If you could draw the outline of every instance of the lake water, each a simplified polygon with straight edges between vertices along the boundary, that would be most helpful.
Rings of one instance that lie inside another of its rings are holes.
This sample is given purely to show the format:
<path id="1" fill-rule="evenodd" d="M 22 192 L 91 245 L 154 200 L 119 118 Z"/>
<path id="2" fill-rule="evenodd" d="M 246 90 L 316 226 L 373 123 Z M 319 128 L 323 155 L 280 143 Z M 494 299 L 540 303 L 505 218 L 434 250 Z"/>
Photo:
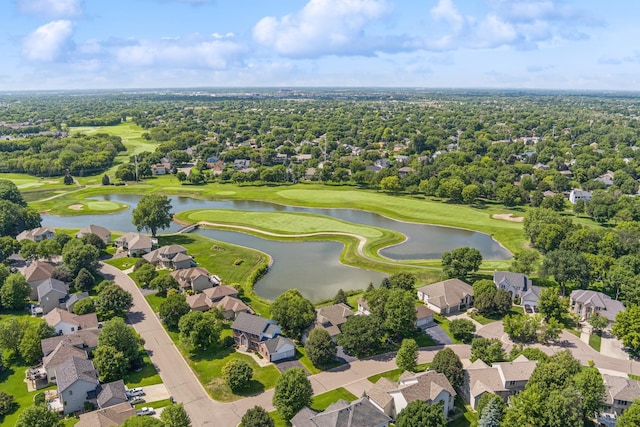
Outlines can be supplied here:
<path id="1" fill-rule="evenodd" d="M 202 229 L 195 232 L 215 239 L 260 250 L 269 254 L 273 260 L 273 264 L 267 275 L 259 281 L 255 288 L 258 294 L 266 298 L 273 299 L 287 289 L 296 287 L 308 298 L 315 301 L 334 296 L 339 289 L 356 289 L 365 288 L 371 282 L 378 284 L 385 275 L 381 273 L 342 265 L 339 260 L 343 245 L 338 242 L 282 242 L 264 239 L 237 232 Z M 254 201 L 235 201 L 203 200 L 181 197 L 171 197 L 174 212 L 196 209 L 222 209 L 279 212 L 304 212 L 325 215 L 356 223 L 394 230 L 408 237 L 404 243 L 380 250 L 380 254 L 393 260 L 426 259 L 439 259 L 443 252 L 464 246 L 476 247 L 482 254 L 484 259 L 508 259 L 512 255 L 488 235 L 472 231 L 446 227 L 400 222 L 369 212 L 351 209 L 325 209 L 292 207 Z M 91 224 L 101 225 L 113 230 L 124 231 L 135 231 L 131 218 L 131 211 L 140 199 L 139 195 L 105 195 L 94 198 L 128 204 L 128 209 L 114 214 L 62 216 L 43 215 L 43 225 L 57 227 L 78 228 Z M 182 227 L 174 223 L 166 232 L 174 232 Z"/>

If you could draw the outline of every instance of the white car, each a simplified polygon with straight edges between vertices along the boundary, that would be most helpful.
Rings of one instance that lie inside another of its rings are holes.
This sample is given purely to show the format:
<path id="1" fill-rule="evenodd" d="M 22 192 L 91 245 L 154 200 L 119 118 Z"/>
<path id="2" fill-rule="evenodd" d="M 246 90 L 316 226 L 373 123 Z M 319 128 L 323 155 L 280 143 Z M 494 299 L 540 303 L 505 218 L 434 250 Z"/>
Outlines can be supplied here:
<path id="1" fill-rule="evenodd" d="M 151 415 L 155 414 L 155 410 L 152 408 L 148 407 L 144 407 L 136 411 L 136 415 L 141 416 Z"/>
<path id="2" fill-rule="evenodd" d="M 128 390 L 124 393 L 126 394 L 128 398 L 137 397 L 145 395 L 145 394 L 142 388 L 134 388 L 129 390 Z"/>

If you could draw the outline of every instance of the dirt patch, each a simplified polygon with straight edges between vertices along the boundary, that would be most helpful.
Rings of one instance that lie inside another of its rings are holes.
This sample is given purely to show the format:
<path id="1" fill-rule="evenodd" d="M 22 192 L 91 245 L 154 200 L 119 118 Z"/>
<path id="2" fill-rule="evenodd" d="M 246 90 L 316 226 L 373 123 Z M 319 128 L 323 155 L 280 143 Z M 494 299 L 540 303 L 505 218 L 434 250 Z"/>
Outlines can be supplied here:
<path id="1" fill-rule="evenodd" d="M 84 209 L 84 206 L 81 204 L 76 204 L 68 206 L 68 209 L 78 211 Z"/>
<path id="2" fill-rule="evenodd" d="M 524 221 L 524 217 L 514 217 L 513 214 L 494 214 L 491 218 L 503 220 L 511 222 L 522 222 Z"/>
<path id="3" fill-rule="evenodd" d="M 48 184 L 57 184 L 60 182 L 57 180 L 44 180 L 43 183 Z"/>

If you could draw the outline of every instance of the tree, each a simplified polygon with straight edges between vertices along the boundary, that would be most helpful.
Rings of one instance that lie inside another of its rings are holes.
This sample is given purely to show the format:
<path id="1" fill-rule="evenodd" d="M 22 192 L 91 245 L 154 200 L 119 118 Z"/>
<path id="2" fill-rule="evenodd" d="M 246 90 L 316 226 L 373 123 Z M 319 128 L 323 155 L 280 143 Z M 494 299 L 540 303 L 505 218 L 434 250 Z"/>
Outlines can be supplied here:
<path id="1" fill-rule="evenodd" d="M 396 358 L 396 365 L 401 369 L 405 371 L 414 371 L 417 365 L 418 357 L 418 353 L 419 347 L 415 340 L 411 339 L 404 339 L 397 353 Z"/>
<path id="2" fill-rule="evenodd" d="M 16 237 L 21 231 L 32 229 L 40 226 L 42 220 L 40 214 L 32 208 L 28 207 L 23 207 L 8 200 L 0 199 L 0 236 L 9 236 Z"/>
<path id="3" fill-rule="evenodd" d="M 4 391 L 0 391 L 0 418 L 1 418 L 10 413 L 18 406 L 15 400 L 13 395 L 8 394 Z"/>
<path id="4" fill-rule="evenodd" d="M 307 356 L 316 367 L 325 367 L 335 361 L 337 350 L 336 344 L 332 339 L 329 333 L 324 328 L 314 328 L 310 333 L 307 341 L 304 346 Z"/>
<path id="5" fill-rule="evenodd" d="M 537 339 L 538 328 L 541 322 L 540 316 L 516 315 L 507 315 L 503 320 L 504 330 L 512 340 L 523 343 L 528 343 L 535 342 Z"/>
<path id="6" fill-rule="evenodd" d="M 378 319 L 374 316 L 350 316 L 342 326 L 341 333 L 337 336 L 338 345 L 342 346 L 347 353 L 360 357 L 366 354 L 375 353 L 380 346 L 380 342 L 383 336 L 382 328 Z"/>
<path id="7" fill-rule="evenodd" d="M 139 267 L 135 272 L 135 276 L 137 280 L 141 286 L 149 286 L 152 280 L 158 276 L 158 273 L 155 267 L 152 264 L 148 263 Z"/>
<path id="8" fill-rule="evenodd" d="M 189 347 L 193 348 L 204 349 L 216 343 L 220 337 L 221 327 L 218 319 L 213 311 L 204 313 L 197 311 L 191 311 L 182 316 L 179 320 L 178 324 L 178 328 L 180 332 L 180 339 Z"/>
<path id="9" fill-rule="evenodd" d="M 640 353 L 640 306 L 631 306 L 620 312 L 616 316 L 616 320 L 612 327 L 612 334 L 621 340 L 623 344 L 628 350 L 630 354 L 637 357 Z"/>
<path id="10" fill-rule="evenodd" d="M 469 184 L 464 187 L 462 191 L 462 199 L 464 203 L 469 204 L 473 204 L 477 200 L 481 193 L 479 185 L 473 184 Z"/>
<path id="11" fill-rule="evenodd" d="M 590 272 L 588 264 L 584 256 L 580 253 L 558 249 L 550 252 L 545 256 L 540 273 L 544 278 L 552 275 L 561 288 L 562 295 L 566 295 L 566 289 L 567 285 L 574 285 L 580 288 L 585 288 L 589 282 L 590 278 Z"/>
<path id="12" fill-rule="evenodd" d="M 157 229 L 164 229 L 170 226 L 173 215 L 171 211 L 172 207 L 170 199 L 164 195 L 149 194 L 142 197 L 137 206 L 132 212 L 132 221 L 139 232 L 144 229 L 151 231 L 153 237 L 156 237 Z"/>
<path id="13" fill-rule="evenodd" d="M 51 260 L 55 256 L 60 255 L 62 250 L 61 246 L 53 239 L 48 239 L 42 241 L 37 244 L 36 252 L 39 258 L 44 259 Z"/>
<path id="14" fill-rule="evenodd" d="M 275 427 L 275 424 L 273 420 L 265 409 L 259 406 L 255 406 L 246 411 L 241 420 L 241 427 Z"/>
<path id="15" fill-rule="evenodd" d="M 108 345 L 100 345 L 93 352 L 94 359 L 93 360 L 95 366 L 101 375 L 104 382 L 109 382 L 118 380 L 123 378 L 129 367 L 129 362 L 123 353 L 112 346 Z"/>
<path id="16" fill-rule="evenodd" d="M 244 389 L 248 387 L 253 377 L 253 369 L 244 361 L 236 359 L 232 359 L 223 366 L 222 371 L 222 376 L 229 387 L 234 393 Z"/>
<path id="17" fill-rule="evenodd" d="M 584 414 L 589 417 L 593 416 L 595 414 L 599 414 L 604 403 L 605 393 L 605 387 L 602 376 L 596 368 L 586 368 L 577 373 L 573 380 L 582 398 L 582 403 Z"/>
<path id="18" fill-rule="evenodd" d="M 553 287 L 543 288 L 540 293 L 538 303 L 538 308 L 546 321 L 553 319 L 560 321 L 566 316 L 568 308 L 568 300 L 565 298 L 561 298 L 557 288 Z"/>
<path id="19" fill-rule="evenodd" d="M 468 247 L 461 247 L 449 252 L 443 252 L 442 262 L 443 272 L 447 278 L 464 278 L 470 273 L 478 270 L 482 261 L 482 255 L 477 249 Z"/>
<path id="20" fill-rule="evenodd" d="M 102 238 L 97 235 L 93 233 L 87 233 L 82 236 L 81 241 L 86 244 L 88 244 L 94 246 L 97 250 L 102 250 L 106 248 L 106 244 L 102 239 Z"/>
<path id="21" fill-rule="evenodd" d="M 177 404 L 173 404 L 166 407 L 164 409 L 160 416 L 161 421 L 164 423 L 164 427 L 191 427 L 191 421 L 182 403 Z"/>
<path id="22" fill-rule="evenodd" d="M 141 361 L 139 349 L 140 341 L 138 336 L 133 328 L 125 324 L 122 318 L 116 317 L 104 323 L 102 330 L 98 337 L 98 348 L 104 346 L 110 346 L 123 353 L 130 367 L 137 364 Z"/>
<path id="23" fill-rule="evenodd" d="M 502 412 L 497 400 L 493 399 L 485 407 L 481 413 L 478 423 L 478 427 L 500 427 L 500 424 Z"/>
<path id="24" fill-rule="evenodd" d="M 16 184 L 12 181 L 5 179 L 0 179 L 0 200 L 5 200 L 20 206 L 28 206 L 22 195 Z"/>
<path id="25" fill-rule="evenodd" d="M 482 414 L 486 406 L 495 400 L 496 404 L 500 409 L 501 414 L 503 414 L 506 407 L 505 403 L 500 396 L 492 393 L 483 393 L 478 401 L 476 405 L 476 410 L 478 414 Z"/>
<path id="26" fill-rule="evenodd" d="M 73 313 L 79 315 L 91 313 L 95 312 L 96 310 L 94 302 L 94 298 L 88 297 L 83 299 L 82 299 L 77 302 L 73 305 Z"/>
<path id="27" fill-rule="evenodd" d="M 62 251 L 62 259 L 64 264 L 68 269 L 70 274 L 75 277 L 83 267 L 93 273 L 97 270 L 98 262 L 100 255 L 99 251 L 94 245 L 86 244 L 83 241 L 75 239 L 68 242 L 64 247 Z"/>
<path id="28" fill-rule="evenodd" d="M 547 322 L 542 322 L 540 326 L 540 330 L 539 334 L 538 339 L 541 343 L 546 343 L 550 341 L 556 341 L 559 337 L 563 329 L 563 325 L 558 320 L 554 318 L 550 318 Z"/>
<path id="29" fill-rule="evenodd" d="M 540 256 L 537 251 L 530 249 L 524 249 L 515 253 L 513 262 L 511 266 L 511 271 L 518 272 L 529 275 L 535 270 L 535 266 Z"/>
<path id="30" fill-rule="evenodd" d="M 130 309 L 133 304 L 133 299 L 131 294 L 112 282 L 106 282 L 100 285 L 100 290 L 94 301 L 98 317 L 104 320 L 108 320 L 117 317 L 124 318 L 126 315 L 126 311 Z"/>
<path id="31" fill-rule="evenodd" d="M 4 283 L 0 289 L 0 301 L 3 307 L 9 309 L 19 309 L 24 307 L 31 292 L 31 289 L 24 276 L 18 273 L 14 273 L 9 275 L 5 280 Z"/>
<path id="32" fill-rule="evenodd" d="M 462 386 L 464 382 L 463 366 L 461 361 L 457 354 L 451 348 L 446 348 L 437 352 L 429 368 L 445 375 L 453 387 L 458 388 Z"/>
<path id="33" fill-rule="evenodd" d="M 47 338 L 54 336 L 54 332 L 53 328 L 43 321 L 39 320 L 37 325 L 30 324 L 32 325 L 27 326 L 20 341 L 19 348 L 20 355 L 25 362 L 30 365 L 37 363 L 41 359 L 43 355 L 41 347 L 41 340 Z"/>
<path id="34" fill-rule="evenodd" d="M 43 405 L 36 405 L 27 407 L 21 412 L 15 425 L 15 427 L 63 427 L 63 424 L 57 413 L 49 410 L 47 406 Z"/>
<path id="35" fill-rule="evenodd" d="M 474 297 L 474 306 L 478 311 L 478 312 L 484 316 L 488 316 L 493 315 L 496 310 L 495 303 L 495 298 L 497 291 L 495 283 L 490 280 L 483 279 L 475 282 L 473 285 Z"/>
<path id="36" fill-rule="evenodd" d="M 447 422 L 442 405 L 438 403 L 431 405 L 421 400 L 417 400 L 408 404 L 398 415 L 396 421 L 396 427 L 444 427 Z"/>
<path id="37" fill-rule="evenodd" d="M 72 175 L 66 174 L 63 179 L 63 183 L 66 185 L 72 185 L 74 182 Z"/>
<path id="38" fill-rule="evenodd" d="M 158 295 L 166 295 L 169 289 L 178 289 L 179 285 L 175 278 L 169 274 L 165 274 L 157 277 L 152 280 L 149 284 L 149 288 L 158 290 Z"/>
<path id="39" fill-rule="evenodd" d="M 273 398 L 273 404 L 282 418 L 288 421 L 305 406 L 310 406 L 313 393 L 311 384 L 305 372 L 302 368 L 293 368 L 284 372 L 278 379 L 275 386 Z"/>
<path id="40" fill-rule="evenodd" d="M 75 289 L 83 291 L 89 291 L 95 285 L 95 280 L 93 276 L 90 271 L 83 267 L 78 273 L 74 281 Z"/>
<path id="41" fill-rule="evenodd" d="M 392 338 L 397 338 L 406 337 L 412 335 L 416 328 L 415 296 L 413 292 L 408 291 L 396 288 L 389 291 L 389 295 L 384 306 L 384 310 L 383 325 L 385 329 Z"/>
<path id="42" fill-rule="evenodd" d="M 297 339 L 301 337 L 302 331 L 311 325 L 315 319 L 315 311 L 311 302 L 303 297 L 297 289 L 289 289 L 279 296 L 275 300 L 271 306 L 271 314 L 273 319 L 277 321 L 287 335 Z"/>
<path id="43" fill-rule="evenodd" d="M 607 327 L 609 322 L 607 318 L 599 313 L 592 313 L 587 320 L 588 322 L 592 327 L 595 331 L 600 332 L 605 328 Z"/>
<path id="44" fill-rule="evenodd" d="M 341 289 L 339 289 L 333 301 L 334 304 L 347 304 L 347 298 L 343 290 Z"/>
<path id="45" fill-rule="evenodd" d="M 476 360 L 479 359 L 490 365 L 496 362 L 500 362 L 506 360 L 506 354 L 502 346 L 502 342 L 497 338 L 474 338 L 471 346 L 472 360 Z"/>
<path id="46" fill-rule="evenodd" d="M 13 254 L 19 253 L 20 249 L 20 243 L 14 238 L 10 236 L 4 236 L 0 238 L 0 262 L 3 262 Z"/>
<path id="47" fill-rule="evenodd" d="M 110 177 L 106 174 L 104 174 L 102 178 L 101 182 L 103 186 L 107 186 L 110 185 Z"/>
<path id="48" fill-rule="evenodd" d="M 190 312 L 190 308 L 186 300 L 186 298 L 183 294 L 175 292 L 170 292 L 165 300 L 160 304 L 159 311 L 159 316 L 170 330 L 177 330 L 180 318 Z"/>
<path id="49" fill-rule="evenodd" d="M 509 312 L 513 304 L 513 301 L 509 292 L 504 289 L 498 289 L 494 297 L 494 311 L 496 315 L 502 316 Z"/>
<path id="50" fill-rule="evenodd" d="M 21 321 L 14 317 L 10 317 L 0 321 L 0 349 L 11 351 L 15 353 L 19 353 L 19 347 L 23 336 L 26 330 L 26 325 L 24 321 Z"/>
<path id="51" fill-rule="evenodd" d="M 35 242 L 30 240 L 24 239 L 20 244 L 20 251 L 19 249 L 20 256 L 26 260 L 36 260 L 38 257 L 38 249 L 39 245 Z"/>
<path id="52" fill-rule="evenodd" d="M 403 188 L 401 183 L 399 177 L 395 176 L 388 176 L 380 179 L 380 187 L 383 191 L 387 191 L 395 194 L 396 193 L 400 192 Z"/>
<path id="53" fill-rule="evenodd" d="M 476 331 L 476 327 L 472 321 L 467 319 L 454 319 L 449 323 L 450 331 L 454 338 L 466 342 L 472 340 Z"/>
<path id="54" fill-rule="evenodd" d="M 135 416 L 127 419 L 122 425 L 122 427 L 164 427 L 164 423 L 160 420 L 156 418 L 150 417 L 145 417 Z"/>
<path id="55" fill-rule="evenodd" d="M 640 399 L 635 399 L 627 410 L 622 413 L 617 419 L 616 427 L 637 427 L 640 423 Z"/>
<path id="56" fill-rule="evenodd" d="M 391 290 L 392 289 L 400 289 L 409 291 L 413 292 L 416 280 L 415 274 L 405 272 L 393 273 L 388 279 Z"/>

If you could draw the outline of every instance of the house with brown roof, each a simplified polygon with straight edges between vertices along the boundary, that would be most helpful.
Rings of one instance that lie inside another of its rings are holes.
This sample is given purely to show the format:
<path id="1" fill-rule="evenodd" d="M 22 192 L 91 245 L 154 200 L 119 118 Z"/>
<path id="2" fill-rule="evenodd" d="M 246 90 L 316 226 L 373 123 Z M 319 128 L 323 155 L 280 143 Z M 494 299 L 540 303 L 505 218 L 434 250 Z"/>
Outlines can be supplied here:
<path id="1" fill-rule="evenodd" d="M 329 334 L 334 342 L 336 341 L 337 337 L 341 332 L 341 326 L 346 322 L 347 318 L 355 314 L 347 304 L 340 303 L 316 309 L 316 319 L 309 329 L 305 331 L 302 337 L 303 344 L 307 339 L 312 329 L 319 328 L 325 329 Z"/>
<path id="2" fill-rule="evenodd" d="M 604 401 L 603 412 L 598 416 L 597 421 L 606 426 L 615 426 L 617 418 L 621 413 L 628 409 L 634 400 L 640 398 L 640 382 L 627 377 L 623 377 L 606 374 L 602 374 L 603 381 L 605 386 L 605 397 Z"/>
<path id="3" fill-rule="evenodd" d="M 98 388 L 97 403 L 99 408 L 106 408 L 128 402 L 128 399 L 125 392 L 126 390 L 123 380 L 118 380 L 105 384 L 101 384 Z"/>
<path id="4" fill-rule="evenodd" d="M 351 403 L 341 399 L 327 407 L 324 411 L 318 412 L 306 407 L 297 413 L 291 420 L 291 427 L 388 427 L 392 419 L 376 407 L 367 396 L 365 396 Z"/>
<path id="5" fill-rule="evenodd" d="M 219 300 L 218 302 L 214 303 L 216 308 L 222 313 L 224 319 L 228 320 L 237 318 L 240 313 L 248 313 L 253 314 L 253 310 L 241 300 L 235 297 L 230 296 L 226 296 Z"/>
<path id="6" fill-rule="evenodd" d="M 111 232 L 107 229 L 103 227 L 96 225 L 91 224 L 91 225 L 81 228 L 77 234 L 76 232 L 76 238 L 81 238 L 85 235 L 90 234 L 94 234 L 98 236 L 106 244 L 111 243 Z"/>
<path id="7" fill-rule="evenodd" d="M 279 335 L 261 342 L 259 346 L 258 351 L 264 358 L 270 362 L 274 362 L 295 357 L 295 344 L 289 338 Z"/>
<path id="8" fill-rule="evenodd" d="M 455 314 L 473 304 L 473 287 L 459 279 L 450 279 L 418 288 L 417 293 L 418 299 L 426 304 L 428 308 L 437 313 L 446 315 L 451 314 Z"/>
<path id="9" fill-rule="evenodd" d="M 187 255 L 187 249 L 180 245 L 167 245 L 143 255 L 143 258 L 153 265 L 157 267 L 172 269 L 174 270 L 191 268 L 193 264 L 193 260 L 191 256 Z"/>
<path id="10" fill-rule="evenodd" d="M 39 227 L 31 230 L 25 230 L 20 233 L 16 236 L 16 241 L 29 240 L 33 241 L 37 243 L 46 240 L 53 239 L 55 236 L 55 231 L 48 228 L 43 227 Z"/>
<path id="11" fill-rule="evenodd" d="M 427 371 L 423 373 L 416 374 L 405 372 L 396 383 L 386 378 L 380 378 L 368 393 L 371 402 L 384 413 L 394 419 L 409 403 L 420 400 L 430 404 L 441 404 L 446 417 L 454 408 L 454 401 L 456 393 L 444 374 L 433 371 Z"/>
<path id="12" fill-rule="evenodd" d="M 506 401 L 508 397 L 517 393 L 523 391 L 537 364 L 535 360 L 531 361 L 522 355 L 510 362 L 506 362 L 494 363 L 491 367 L 479 359 L 464 370 L 465 381 L 461 391 L 464 397 L 474 409 L 482 395 L 486 393 L 492 393 L 497 395 Z"/>
<path id="13" fill-rule="evenodd" d="M 434 322 L 434 311 L 430 309 L 423 305 L 419 305 L 415 307 L 416 311 L 416 328 L 425 328 L 431 326 Z"/>
<path id="14" fill-rule="evenodd" d="M 181 290 L 191 290 L 195 292 L 200 292 L 208 288 L 220 285 L 220 281 L 219 277 L 212 275 L 203 267 L 189 267 L 191 268 L 178 269 L 169 274 L 176 279 Z"/>
<path id="15" fill-rule="evenodd" d="M 571 292 L 570 297 L 570 310 L 579 316 L 582 320 L 586 320 L 593 314 L 597 313 L 607 318 L 610 323 L 614 322 L 617 314 L 626 309 L 620 301 L 614 300 L 604 293 L 588 290 L 579 289 Z"/>
<path id="16" fill-rule="evenodd" d="M 37 300 L 38 295 L 37 290 L 38 286 L 46 280 L 52 278 L 54 270 L 54 266 L 51 264 L 40 260 L 30 262 L 23 271 L 25 278 L 31 289 L 30 300 Z"/>
<path id="17" fill-rule="evenodd" d="M 202 292 L 210 299 L 211 302 L 215 303 L 227 296 L 236 297 L 236 299 L 238 295 L 238 291 L 234 287 L 227 285 L 221 285 L 206 289 Z"/>
<path id="18" fill-rule="evenodd" d="M 65 342 L 80 349 L 84 350 L 87 354 L 97 347 L 100 329 L 87 329 L 85 330 L 81 330 L 69 335 L 59 335 L 41 340 L 41 349 L 45 357 L 54 351 L 60 342 Z"/>
<path id="19" fill-rule="evenodd" d="M 136 416 L 136 409 L 127 402 L 106 408 L 81 414 L 80 415 L 75 427 L 114 427 L 122 425 L 127 419 Z"/>
<path id="20" fill-rule="evenodd" d="M 203 293 L 199 293 L 186 296 L 186 301 L 192 311 L 199 311 L 204 312 L 209 310 L 213 305 L 209 298 Z"/>
<path id="21" fill-rule="evenodd" d="M 96 313 L 91 313 L 83 315 L 76 315 L 59 308 L 55 308 L 43 317 L 47 324 L 54 328 L 55 332 L 60 335 L 69 335 L 79 330 L 92 329 L 98 328 L 99 324 Z"/>
<path id="22" fill-rule="evenodd" d="M 129 232 L 114 240 L 114 244 L 121 251 L 126 251 L 129 256 L 134 256 L 149 253 L 153 247 L 157 245 L 157 240 L 143 234 L 134 232 Z"/>

